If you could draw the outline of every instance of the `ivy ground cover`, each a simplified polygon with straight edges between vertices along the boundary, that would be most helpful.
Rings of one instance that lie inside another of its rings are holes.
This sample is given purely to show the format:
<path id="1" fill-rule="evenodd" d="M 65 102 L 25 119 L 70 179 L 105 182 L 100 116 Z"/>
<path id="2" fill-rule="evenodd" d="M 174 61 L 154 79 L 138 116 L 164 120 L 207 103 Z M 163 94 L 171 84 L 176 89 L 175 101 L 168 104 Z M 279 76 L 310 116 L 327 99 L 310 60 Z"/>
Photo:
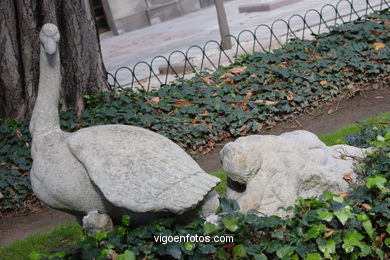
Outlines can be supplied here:
<path id="1" fill-rule="evenodd" d="M 113 232 L 101 231 L 93 237 L 84 238 L 77 247 L 70 251 L 38 256 L 54 259 L 234 259 L 253 259 L 257 260 L 276 259 L 306 259 L 311 260 L 334 259 L 389 259 L 390 255 L 390 140 L 390 128 L 382 126 L 374 129 L 366 129 L 356 136 L 365 142 L 363 146 L 372 145 L 373 149 L 361 163 L 357 165 L 360 172 L 355 182 L 347 173 L 343 178 L 350 183 L 348 192 L 337 194 L 326 192 L 318 198 L 298 198 L 295 206 L 286 209 L 289 213 L 289 217 L 263 216 L 255 211 L 250 211 L 245 214 L 239 212 L 239 206 L 234 200 L 220 199 L 220 224 L 212 223 L 202 220 L 197 220 L 184 226 L 175 225 L 173 219 L 164 219 L 136 228 L 130 228 L 131 219 L 127 215 L 122 218 L 122 225 L 117 226 Z M 233 236 L 235 242 L 173 242 L 165 244 L 154 240 L 154 236 L 188 236 L 186 235 Z M 373 141 L 367 143 L 367 133 L 378 131 L 384 133 L 375 137 Z"/>
<path id="2" fill-rule="evenodd" d="M 103 93 L 85 97 L 87 103 L 85 111 L 81 118 L 76 118 L 72 108 L 61 114 L 61 122 L 63 130 L 74 131 L 83 127 L 104 124 L 129 124 L 143 127 L 164 135 L 192 153 L 201 152 L 206 153 L 212 150 L 215 144 L 227 138 L 256 133 L 298 113 L 305 112 L 310 113 L 314 107 L 333 98 L 362 90 L 362 82 L 369 82 L 374 78 L 381 78 L 384 83 L 388 81 L 390 55 L 390 12 L 386 10 L 379 13 L 375 13 L 356 21 L 333 28 L 331 32 L 317 35 L 314 40 L 294 40 L 281 48 L 268 53 L 257 53 L 242 57 L 229 67 L 223 67 L 211 74 L 206 73 L 190 80 L 180 80 L 149 93 L 141 93 L 128 90 L 112 93 Z M 28 205 L 34 200 L 28 179 L 28 173 L 31 166 L 30 147 L 30 137 L 28 131 L 28 120 L 18 123 L 11 120 L 1 120 L 0 125 L 0 210 L 1 214 Z"/>

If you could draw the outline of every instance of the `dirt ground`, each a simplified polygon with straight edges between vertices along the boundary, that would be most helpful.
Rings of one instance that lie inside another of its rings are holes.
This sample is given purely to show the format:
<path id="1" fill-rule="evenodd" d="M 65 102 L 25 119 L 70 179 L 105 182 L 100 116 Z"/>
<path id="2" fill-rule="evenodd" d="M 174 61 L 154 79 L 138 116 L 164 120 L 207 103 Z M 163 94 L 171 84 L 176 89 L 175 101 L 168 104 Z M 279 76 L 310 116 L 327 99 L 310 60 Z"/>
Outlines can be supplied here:
<path id="1" fill-rule="evenodd" d="M 300 129 L 308 130 L 316 134 L 322 134 L 335 131 L 341 127 L 383 112 L 390 111 L 390 87 L 379 89 L 359 94 L 349 99 L 337 100 L 323 107 L 312 116 L 304 114 L 296 117 L 295 120 L 279 124 L 268 132 L 274 134 Z M 70 220 L 74 220 L 72 216 L 49 208 L 44 208 L 40 213 L 17 217 L 13 217 L 9 216 L 0 218 L 0 246 L 4 246 L 16 240 L 20 240 L 30 236 L 33 234 Z M 224 146 L 220 143 L 215 151 L 199 157 L 198 162 L 203 169 L 209 172 L 218 170 L 222 168 L 220 163 L 219 154 L 219 150 Z M 332 110 L 337 112 L 327 113 Z"/>

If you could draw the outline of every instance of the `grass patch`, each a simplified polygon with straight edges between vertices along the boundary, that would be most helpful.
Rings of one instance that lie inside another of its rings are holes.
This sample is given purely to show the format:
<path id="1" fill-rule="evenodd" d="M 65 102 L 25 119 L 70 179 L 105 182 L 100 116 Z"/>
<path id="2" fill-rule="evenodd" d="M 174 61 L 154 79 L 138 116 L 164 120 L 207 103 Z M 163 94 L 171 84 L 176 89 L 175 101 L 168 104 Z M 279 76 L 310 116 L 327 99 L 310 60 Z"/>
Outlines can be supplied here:
<path id="1" fill-rule="evenodd" d="M 330 146 L 340 144 L 345 144 L 345 136 L 351 134 L 355 134 L 359 132 L 359 131 L 363 129 L 362 125 L 358 123 L 353 123 L 355 124 L 348 125 L 343 127 L 336 131 L 332 133 L 326 134 L 319 136 L 320 140 L 326 144 L 328 146 Z M 366 119 L 362 121 L 371 125 L 376 125 L 380 122 L 389 122 L 390 120 L 390 111 Z"/>
<path id="2" fill-rule="evenodd" d="M 74 222 L 66 222 L 68 223 L 61 224 L 52 229 L 40 233 L 32 236 L 22 241 L 17 241 L 6 247 L 0 247 L 0 255 L 2 260 L 16 260 L 31 259 L 30 256 L 33 257 L 35 251 L 41 254 L 51 253 L 64 250 L 69 249 L 77 245 L 77 241 L 79 241 L 83 235 L 83 232 L 81 226 Z"/>

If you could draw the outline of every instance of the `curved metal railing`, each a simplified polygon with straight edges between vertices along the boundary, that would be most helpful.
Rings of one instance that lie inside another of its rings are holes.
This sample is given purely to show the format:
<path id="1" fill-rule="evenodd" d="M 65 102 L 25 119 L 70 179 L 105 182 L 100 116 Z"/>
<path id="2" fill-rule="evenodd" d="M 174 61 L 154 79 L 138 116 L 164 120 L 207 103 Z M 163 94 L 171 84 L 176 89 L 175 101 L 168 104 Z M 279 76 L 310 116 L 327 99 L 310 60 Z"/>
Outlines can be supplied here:
<path id="1" fill-rule="evenodd" d="M 171 52 L 167 57 L 159 55 L 153 58 L 149 63 L 144 61 L 137 62 L 134 66 L 130 67 L 123 66 L 119 68 L 113 73 L 107 73 L 108 80 L 112 89 L 135 88 L 149 91 L 162 85 L 165 85 L 178 78 L 184 78 L 188 75 L 190 76 L 199 75 L 200 71 L 211 70 L 215 70 L 222 65 L 227 65 L 233 62 L 236 57 L 241 54 L 249 54 L 258 51 L 269 51 L 286 43 L 292 39 L 307 39 L 315 35 L 330 31 L 332 27 L 342 23 L 350 22 L 363 16 L 375 11 L 380 11 L 390 7 L 390 0 L 341 0 L 336 4 L 326 4 L 319 9 L 321 10 L 311 9 L 307 10 L 304 15 L 294 14 L 288 20 L 278 19 L 274 21 L 269 25 L 265 24 L 258 25 L 254 31 L 246 30 L 241 31 L 237 36 L 231 35 L 225 36 L 231 38 L 233 44 L 233 48 L 229 50 L 223 50 L 221 43 L 215 40 L 207 41 L 203 46 L 195 45 L 191 46 L 185 52 L 178 50 Z"/>

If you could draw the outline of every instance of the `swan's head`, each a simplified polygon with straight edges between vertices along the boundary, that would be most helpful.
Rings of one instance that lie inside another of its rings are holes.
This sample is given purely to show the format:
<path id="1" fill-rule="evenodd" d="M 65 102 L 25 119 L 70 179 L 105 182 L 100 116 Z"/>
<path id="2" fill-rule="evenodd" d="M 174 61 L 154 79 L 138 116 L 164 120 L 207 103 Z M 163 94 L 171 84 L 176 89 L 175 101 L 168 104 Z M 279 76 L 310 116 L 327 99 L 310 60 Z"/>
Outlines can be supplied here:
<path id="1" fill-rule="evenodd" d="M 39 38 L 41 43 L 41 47 L 44 51 L 46 54 L 51 55 L 55 54 L 57 50 L 60 37 L 59 31 L 56 25 L 49 23 L 46 24 L 42 26 L 39 36 Z"/>

